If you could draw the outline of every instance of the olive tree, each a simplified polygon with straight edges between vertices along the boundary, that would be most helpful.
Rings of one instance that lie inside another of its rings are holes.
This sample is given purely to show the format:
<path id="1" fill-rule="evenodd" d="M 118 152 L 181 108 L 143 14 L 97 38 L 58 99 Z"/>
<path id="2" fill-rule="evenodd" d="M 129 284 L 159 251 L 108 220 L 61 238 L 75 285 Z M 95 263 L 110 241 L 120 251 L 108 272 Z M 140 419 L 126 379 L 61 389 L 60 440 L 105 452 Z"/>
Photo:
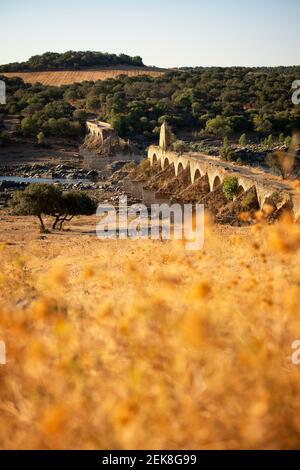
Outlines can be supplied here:
<path id="1" fill-rule="evenodd" d="M 223 192 L 225 196 L 228 201 L 232 201 L 237 194 L 238 192 L 238 179 L 235 177 L 229 177 L 225 179 L 223 183 Z"/>
<path id="2" fill-rule="evenodd" d="M 52 228 L 54 229 L 59 225 L 60 230 L 66 221 L 72 220 L 74 216 L 81 215 L 91 215 L 96 212 L 96 203 L 85 193 L 78 191 L 72 191 L 64 193 L 60 188 L 51 184 L 31 184 L 23 191 L 16 192 L 13 196 L 12 205 L 14 214 L 27 216 L 29 215 L 38 217 L 41 226 L 41 230 L 45 233 L 46 229 L 42 216 L 49 216 L 54 217 L 54 222 Z"/>
<path id="3" fill-rule="evenodd" d="M 67 221 L 71 221 L 75 216 L 84 215 L 91 215 L 95 213 L 97 206 L 95 201 L 94 201 L 85 193 L 77 191 L 71 191 L 62 195 L 59 205 L 56 211 L 51 215 L 55 218 L 52 229 L 56 229 L 57 225 L 61 231 L 63 224 Z"/>
<path id="4" fill-rule="evenodd" d="M 23 191 L 18 191 L 14 193 L 12 201 L 13 212 L 17 215 L 34 216 L 38 217 L 41 226 L 41 230 L 45 232 L 46 230 L 43 219 L 44 214 L 49 216 L 56 212 L 60 206 L 62 195 L 61 189 L 56 186 L 48 184 L 31 184 Z"/>

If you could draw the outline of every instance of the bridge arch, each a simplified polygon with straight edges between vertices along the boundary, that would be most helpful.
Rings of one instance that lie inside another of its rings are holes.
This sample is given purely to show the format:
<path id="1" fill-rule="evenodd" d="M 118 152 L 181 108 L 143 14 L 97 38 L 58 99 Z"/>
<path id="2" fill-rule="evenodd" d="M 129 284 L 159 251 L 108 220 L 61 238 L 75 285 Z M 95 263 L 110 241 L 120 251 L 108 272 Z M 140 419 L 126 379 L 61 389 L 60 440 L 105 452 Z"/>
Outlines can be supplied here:
<path id="1" fill-rule="evenodd" d="M 160 165 L 158 166 L 162 167 L 162 158 L 159 152 L 160 151 L 151 151 L 150 149 L 148 157 L 149 161 L 150 159 L 150 164 L 151 166 L 156 165 Z"/>
<path id="2" fill-rule="evenodd" d="M 249 181 L 244 179 L 245 178 L 238 178 L 238 185 L 242 187 L 245 192 L 247 192 L 253 185 L 253 181 Z"/>
<path id="3" fill-rule="evenodd" d="M 184 167 L 182 163 L 183 162 L 179 162 L 178 166 L 177 167 L 177 175 L 178 175 L 184 171 Z"/>
<path id="4" fill-rule="evenodd" d="M 165 157 L 163 160 L 162 167 L 163 170 L 167 168 L 171 164 L 169 159 L 167 158 L 169 157 Z"/>
<path id="5" fill-rule="evenodd" d="M 194 182 L 202 176 L 199 168 L 198 167 L 195 171 L 192 179 L 193 181 Z"/>
<path id="6" fill-rule="evenodd" d="M 179 158 L 175 163 L 175 175 L 178 176 L 178 174 L 184 170 L 188 167 L 190 168 L 190 164 L 188 159 L 184 158 Z"/>
<path id="7" fill-rule="evenodd" d="M 270 197 L 273 193 L 273 192 L 268 193 L 266 194 L 262 194 L 258 191 L 257 190 L 259 206 L 261 210 L 262 210 L 265 205 Z"/>
<path id="8" fill-rule="evenodd" d="M 246 191 L 243 185 L 239 184 L 237 190 L 237 196 L 239 196 L 244 193 L 246 192 Z"/>
<path id="9" fill-rule="evenodd" d="M 191 173 L 190 162 L 186 160 L 182 160 L 184 161 L 178 161 L 176 166 L 175 167 L 175 173 L 176 177 L 180 177 L 179 176 L 183 179 L 183 183 L 188 186 L 191 184 L 192 184 L 192 177 Z"/>
<path id="10" fill-rule="evenodd" d="M 212 183 L 211 190 L 212 191 L 216 190 L 222 183 L 222 181 L 219 175 L 216 175 L 213 179 Z"/>

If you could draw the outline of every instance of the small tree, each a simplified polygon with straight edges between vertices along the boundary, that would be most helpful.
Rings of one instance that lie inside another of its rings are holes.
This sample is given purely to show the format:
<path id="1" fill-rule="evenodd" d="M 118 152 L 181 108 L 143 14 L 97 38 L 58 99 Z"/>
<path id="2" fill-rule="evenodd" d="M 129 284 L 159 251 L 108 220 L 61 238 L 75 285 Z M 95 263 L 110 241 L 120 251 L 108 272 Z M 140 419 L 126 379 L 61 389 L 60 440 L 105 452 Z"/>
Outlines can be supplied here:
<path id="1" fill-rule="evenodd" d="M 73 111 L 73 118 L 78 121 L 82 124 L 86 124 L 85 123 L 88 118 L 88 114 L 85 110 L 81 109 L 80 109 Z"/>
<path id="2" fill-rule="evenodd" d="M 274 142 L 272 134 L 271 133 L 268 137 L 266 142 L 268 147 L 272 147 L 274 144 Z"/>
<path id="3" fill-rule="evenodd" d="M 21 130 L 24 136 L 33 136 L 37 134 L 38 128 L 36 121 L 31 117 L 25 117 L 21 122 Z"/>
<path id="4" fill-rule="evenodd" d="M 205 131 L 210 134 L 212 134 L 218 136 L 227 136 L 232 132 L 232 128 L 231 123 L 229 118 L 224 116 L 219 115 L 214 118 L 210 119 L 206 122 L 206 126 Z"/>
<path id="5" fill-rule="evenodd" d="M 286 136 L 285 143 L 284 141 L 286 147 L 289 148 L 290 148 L 290 147 L 292 143 L 292 138 L 293 137 L 289 136 L 287 138 Z"/>
<path id="6" fill-rule="evenodd" d="M 239 141 L 239 145 L 245 147 L 247 144 L 247 140 L 246 135 L 244 132 L 240 137 Z"/>
<path id="7" fill-rule="evenodd" d="M 43 132 L 39 132 L 37 136 L 38 145 L 43 145 L 45 142 L 45 136 Z"/>
<path id="8" fill-rule="evenodd" d="M 62 195 L 58 206 L 56 211 L 51 214 L 55 219 L 52 229 L 56 229 L 56 228 L 59 223 L 59 228 L 61 231 L 63 224 L 67 221 L 71 221 L 75 216 L 84 215 L 91 215 L 96 212 L 97 204 L 85 193 L 77 191 L 71 191 Z"/>
<path id="9" fill-rule="evenodd" d="M 237 194 L 238 190 L 238 179 L 235 177 L 229 177 L 225 179 L 223 183 L 223 192 L 225 196 L 228 201 L 232 201 Z"/>
<path id="10" fill-rule="evenodd" d="M 69 221 L 76 215 L 91 215 L 96 212 L 96 203 L 85 193 L 77 191 L 71 191 L 67 193 L 63 193 L 61 189 L 56 186 L 49 184 L 32 184 L 27 187 L 25 191 L 18 191 L 13 195 L 12 206 L 15 215 L 29 215 L 38 217 L 40 222 L 42 231 L 46 233 L 46 228 L 43 219 L 43 215 L 54 217 L 53 230 L 59 224 L 60 230 L 64 222 Z"/>
<path id="11" fill-rule="evenodd" d="M 136 161 L 131 161 L 127 163 L 123 166 L 123 170 L 126 171 L 130 172 L 131 171 L 135 170 L 137 166 L 135 162 Z"/>
<path id="12" fill-rule="evenodd" d="M 265 135 L 272 130 L 272 124 L 266 115 L 255 115 L 253 119 L 254 127 L 254 129 L 255 131 Z"/>
<path id="13" fill-rule="evenodd" d="M 183 142 L 185 141 L 179 140 L 175 140 L 177 141 L 173 142 L 172 146 L 174 150 L 175 151 L 181 153 L 185 151 L 186 147 L 185 143 Z"/>
<path id="14" fill-rule="evenodd" d="M 43 215 L 51 215 L 57 211 L 61 203 L 62 193 L 61 189 L 56 186 L 47 184 L 31 184 L 23 191 L 19 191 L 14 193 L 12 201 L 13 212 L 17 215 L 34 216 L 38 217 L 43 232 L 47 232 L 43 220 Z"/>
<path id="15" fill-rule="evenodd" d="M 227 136 L 224 137 L 223 145 L 220 150 L 220 154 L 223 159 L 227 161 L 232 161 L 233 159 L 233 152 L 229 142 L 229 140 Z"/>

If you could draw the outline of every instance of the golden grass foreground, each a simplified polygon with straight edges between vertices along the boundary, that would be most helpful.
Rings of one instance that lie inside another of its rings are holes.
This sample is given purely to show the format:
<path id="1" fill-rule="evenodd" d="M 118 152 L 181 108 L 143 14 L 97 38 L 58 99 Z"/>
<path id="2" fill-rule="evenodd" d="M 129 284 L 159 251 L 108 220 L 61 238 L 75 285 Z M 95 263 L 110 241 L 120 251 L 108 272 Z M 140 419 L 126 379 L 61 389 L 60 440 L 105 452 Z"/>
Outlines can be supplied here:
<path id="1" fill-rule="evenodd" d="M 291 343 L 300 337 L 299 299 L 300 295 L 300 227 L 286 219 L 272 227 L 259 222 L 252 228 L 215 228 L 207 222 L 204 251 L 188 252 L 181 243 L 153 241 L 101 241 L 76 231 L 42 236 L 26 234 L 26 227 L 11 235 L 13 243 L 1 245 L 0 307 L 1 311 L 0 338 L 7 344 L 7 364 L 0 367 L 0 445 L 2 449 L 239 449 L 287 449 L 300 448 L 300 367 L 291 363 Z M 17 218 L 21 227 L 25 219 Z M 10 222 L 3 220 L 2 227 Z"/>

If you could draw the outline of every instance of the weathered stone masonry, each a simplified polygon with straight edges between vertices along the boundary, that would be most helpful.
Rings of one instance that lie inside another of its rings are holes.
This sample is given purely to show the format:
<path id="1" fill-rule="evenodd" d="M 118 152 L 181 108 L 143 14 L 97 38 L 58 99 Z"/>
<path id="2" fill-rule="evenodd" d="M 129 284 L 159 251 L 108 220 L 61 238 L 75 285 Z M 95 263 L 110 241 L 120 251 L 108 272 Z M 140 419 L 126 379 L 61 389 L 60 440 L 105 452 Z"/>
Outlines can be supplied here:
<path id="1" fill-rule="evenodd" d="M 170 137 L 167 125 L 165 124 L 161 127 L 160 146 L 150 146 L 148 150 L 148 158 L 152 166 L 157 161 L 160 165 L 161 169 L 165 169 L 169 165 L 174 165 L 174 171 L 176 176 L 183 170 L 189 168 L 191 183 L 193 184 L 197 178 L 207 175 L 209 181 L 210 191 L 212 191 L 223 182 L 226 177 L 233 176 L 237 177 L 240 191 L 246 191 L 254 186 L 256 190 L 258 201 L 261 208 L 263 207 L 267 199 L 275 193 L 280 195 L 279 201 L 277 207 L 278 210 L 287 203 L 291 204 L 295 220 L 300 219 L 300 194 L 294 191 L 289 183 L 275 176 L 257 169 L 243 166 L 239 166 L 229 162 L 225 162 L 217 158 L 200 153 L 179 153 L 169 150 Z"/>

